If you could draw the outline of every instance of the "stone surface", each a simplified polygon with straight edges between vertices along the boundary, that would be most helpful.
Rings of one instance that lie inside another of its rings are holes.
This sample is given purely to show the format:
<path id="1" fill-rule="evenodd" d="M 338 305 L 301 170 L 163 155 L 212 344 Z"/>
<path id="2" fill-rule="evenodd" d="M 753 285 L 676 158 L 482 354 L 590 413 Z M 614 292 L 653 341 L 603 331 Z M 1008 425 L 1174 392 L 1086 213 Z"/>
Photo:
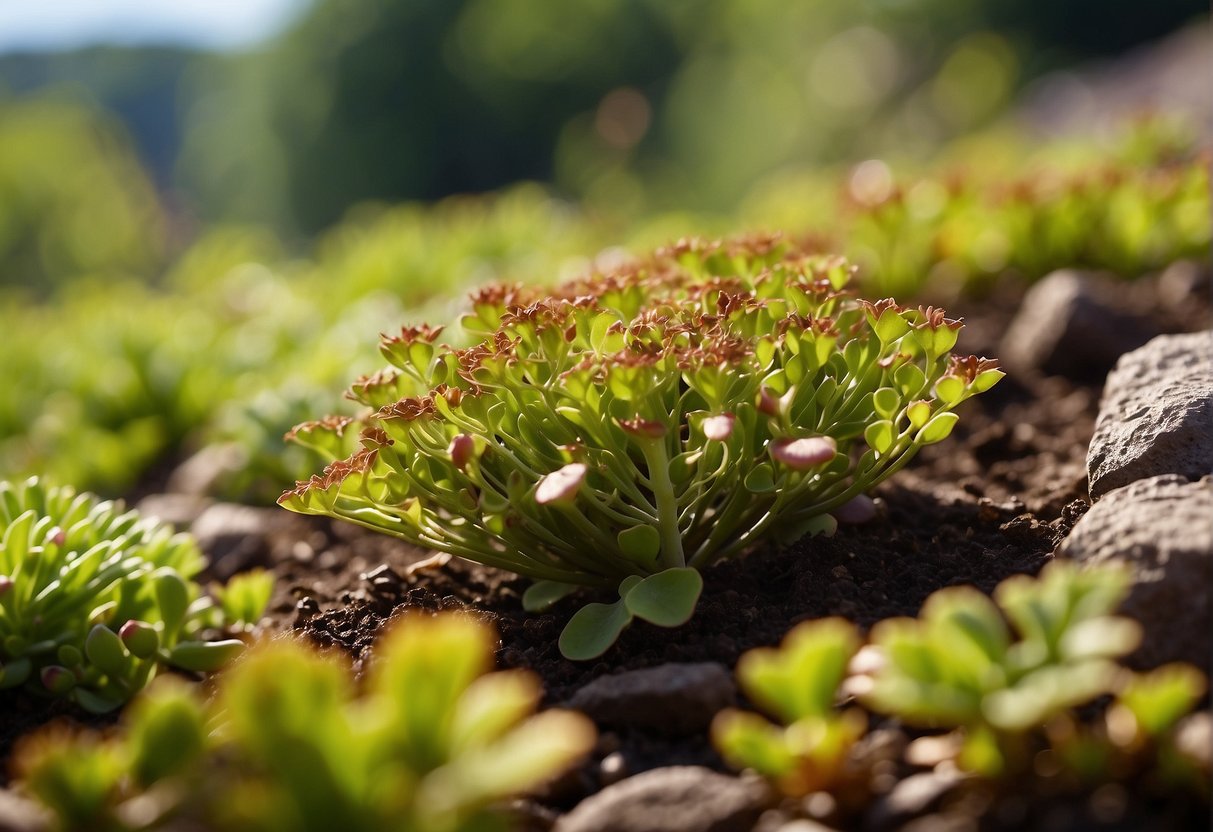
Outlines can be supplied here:
<path id="1" fill-rule="evenodd" d="M 1088 454 L 1088 475 L 1091 495 L 1096 498 L 1137 480 L 1163 474 L 1177 474 L 1192 480 L 1213 472 L 1213 330 L 1197 333 L 1161 336 L 1121 358 L 1107 380 L 1093 437 Z"/>
<path id="2" fill-rule="evenodd" d="M 144 516 L 152 517 L 181 529 L 187 529 L 199 518 L 212 503 L 211 499 L 201 496 L 177 493 L 150 494 L 140 500 L 136 507 Z"/>
<path id="3" fill-rule="evenodd" d="M 221 443 L 204 447 L 188 458 L 172 471 L 167 482 L 168 492 L 202 496 L 213 494 L 222 480 L 240 471 L 248 464 L 247 453 L 236 443 Z"/>
<path id="4" fill-rule="evenodd" d="M 275 531 L 284 528 L 292 517 L 279 509 L 259 508 L 227 503 L 215 503 L 207 508 L 194 522 L 190 529 L 202 550 L 210 558 L 212 571 L 220 580 L 226 580 L 236 573 L 261 564 L 268 548 L 268 536 Z"/>
<path id="5" fill-rule="evenodd" d="M 736 693 L 732 675 L 726 667 L 718 663 L 668 664 L 601 677 L 579 689 L 565 705 L 570 708 L 581 711 L 606 726 L 640 728 L 675 735 L 687 735 L 705 730 L 717 712 L 735 703 Z"/>
<path id="6" fill-rule="evenodd" d="M 1173 474 L 1139 481 L 1106 494 L 1076 525 L 1059 549 L 1058 555 L 1092 565 L 1121 560 L 1127 562 L 1133 570 L 1134 584 L 1121 611 L 1142 623 L 1145 639 L 1131 661 L 1145 668 L 1176 660 L 1188 661 L 1207 671 L 1210 665 L 1211 637 L 1210 594 L 1213 583 L 1213 476 L 1193 483 Z"/>
<path id="7" fill-rule="evenodd" d="M 733 778 L 698 766 L 675 766 L 655 769 L 619 782 L 586 799 L 556 823 L 553 832 L 748 832 L 772 799 L 761 781 Z"/>
<path id="8" fill-rule="evenodd" d="M 956 768 L 941 768 L 936 770 L 914 774 L 899 781 L 889 793 L 878 798 L 872 805 L 867 815 L 868 824 L 875 828 L 891 827 L 895 822 L 902 821 L 924 814 L 938 804 L 941 799 L 963 781 L 964 777 Z"/>
<path id="9" fill-rule="evenodd" d="M 1145 343 L 1154 333 L 1146 321 L 1117 307 L 1115 300 L 1116 287 L 1107 278 L 1067 269 L 1050 273 L 1029 290 L 1001 343 L 998 355 L 1010 369 L 1017 371 L 1036 371 L 1078 379 L 1098 378 L 1111 369 L 1121 355 Z"/>

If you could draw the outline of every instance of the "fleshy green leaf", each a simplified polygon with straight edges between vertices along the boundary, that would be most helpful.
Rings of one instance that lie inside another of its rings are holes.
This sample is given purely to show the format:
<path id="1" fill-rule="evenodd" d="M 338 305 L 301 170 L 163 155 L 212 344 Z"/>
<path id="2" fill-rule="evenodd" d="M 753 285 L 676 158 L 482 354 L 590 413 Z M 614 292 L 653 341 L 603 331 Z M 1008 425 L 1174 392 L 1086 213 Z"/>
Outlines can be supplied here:
<path id="1" fill-rule="evenodd" d="M 666 570 L 646 578 L 629 591 L 623 599 L 629 611 L 636 616 L 659 626 L 674 627 L 680 626 L 691 618 L 703 587 L 702 577 L 697 570 L 687 567 L 680 567 Z"/>
<path id="2" fill-rule="evenodd" d="M 622 599 L 612 604 L 592 603 L 585 606 L 572 616 L 559 637 L 559 650 L 569 660 L 586 660 L 598 657 L 606 652 L 632 620 L 632 614 Z"/>
<path id="3" fill-rule="evenodd" d="M 546 611 L 559 601 L 576 591 L 579 587 L 575 585 L 547 580 L 537 580 L 524 593 L 522 599 L 523 609 L 528 612 L 537 613 Z"/>

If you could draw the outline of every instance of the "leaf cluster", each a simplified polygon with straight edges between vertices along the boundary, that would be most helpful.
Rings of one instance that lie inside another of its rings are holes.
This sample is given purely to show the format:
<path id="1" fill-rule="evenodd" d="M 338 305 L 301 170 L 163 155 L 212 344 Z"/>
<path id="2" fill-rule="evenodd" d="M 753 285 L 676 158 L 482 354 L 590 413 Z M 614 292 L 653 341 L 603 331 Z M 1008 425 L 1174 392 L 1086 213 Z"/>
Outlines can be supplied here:
<path id="1" fill-rule="evenodd" d="M 892 716 L 911 726 L 950 732 L 916 741 L 947 749 L 942 757 L 976 778 L 1004 782 L 1033 774 L 1079 788 L 1115 781 L 1191 789 L 1207 796 L 1208 752 L 1183 746 L 1176 728 L 1205 693 L 1205 677 L 1189 665 L 1168 665 L 1144 674 L 1129 671 L 1117 661 L 1135 648 L 1141 633 L 1136 622 L 1112 614 L 1126 590 L 1126 571 L 1115 567 L 1081 570 L 1066 562 L 1053 562 L 1038 579 L 1019 575 L 1000 584 L 993 600 L 972 588 L 947 588 L 931 595 L 918 618 L 889 619 L 876 624 L 864 648 L 854 626 L 837 618 L 799 624 L 778 649 L 764 648 L 745 653 L 736 671 L 740 685 L 750 701 L 777 720 L 776 724 L 753 712 L 731 710 L 720 713 L 712 727 L 713 742 L 730 765 L 755 769 L 792 797 L 824 789 L 836 794 L 870 794 L 869 775 L 858 763 L 853 749 L 868 727 L 866 711 Z M 1108 697 L 1112 700 L 1093 717 L 1089 707 Z"/>
<path id="2" fill-rule="evenodd" d="M 490 672 L 494 636 L 488 628 L 467 617 L 407 618 L 383 639 L 362 695 L 352 690 L 347 664 L 290 640 L 260 644 L 219 678 L 217 696 L 208 703 L 193 689 L 171 679 L 158 680 L 126 713 L 122 728 L 114 738 L 49 731 L 24 740 L 15 757 L 23 787 L 52 811 L 63 830 L 130 832 L 195 824 L 241 832 L 375 831 L 446 832 L 503 828 L 504 815 L 493 804 L 535 787 L 567 768 L 592 747 L 596 735 L 590 721 L 576 713 L 551 710 L 534 715 L 542 693 L 536 677 L 524 671 Z"/>
<path id="3" fill-rule="evenodd" d="M 204 630 L 225 620 L 193 580 L 206 563 L 192 540 L 117 504 L 33 479 L 18 485 L 0 481 L 0 689 L 20 687 L 40 695 L 66 696 L 88 711 L 105 712 L 120 706 L 164 666 L 199 672 L 215 670 L 244 649 L 240 640 L 203 641 Z M 260 618 L 267 593 L 250 591 L 250 579 L 237 579 L 224 597 L 241 598 L 238 608 L 245 622 Z"/>
<path id="4" fill-rule="evenodd" d="M 955 406 L 994 385 L 1003 374 L 991 360 L 951 355 L 961 324 L 937 309 L 860 301 L 845 290 L 852 269 L 840 258 L 806 254 L 775 236 L 722 243 L 683 241 L 643 262 L 555 287 L 490 286 L 476 292 L 462 328 L 476 340 L 467 348 L 437 344 L 441 328 L 407 327 L 380 345 L 392 367 L 356 382 L 348 395 L 367 408 L 360 418 L 332 417 L 299 425 L 289 437 L 336 459 L 325 471 L 284 494 L 279 502 L 290 510 L 345 519 L 423 546 L 551 583 L 620 589 L 621 599 L 611 610 L 585 610 L 561 641 L 567 655 L 585 659 L 603 651 L 637 610 L 630 593 L 660 594 L 655 623 L 681 623 L 693 610 L 700 584 L 695 578 L 650 580 L 666 571 L 704 568 L 771 541 L 833 530 L 834 515 L 906 464 L 922 446 L 946 439 L 956 422 Z M 550 601 L 560 590 L 547 585 L 539 594 Z M 343 459 L 355 434 L 360 445 Z"/>

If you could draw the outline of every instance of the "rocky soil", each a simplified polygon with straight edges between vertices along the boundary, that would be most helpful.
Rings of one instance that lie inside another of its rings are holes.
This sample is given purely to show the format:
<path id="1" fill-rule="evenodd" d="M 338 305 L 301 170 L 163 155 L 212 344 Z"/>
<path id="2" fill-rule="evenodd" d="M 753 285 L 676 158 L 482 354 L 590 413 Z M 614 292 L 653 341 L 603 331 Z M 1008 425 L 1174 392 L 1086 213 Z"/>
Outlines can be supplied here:
<path id="1" fill-rule="evenodd" d="M 931 591 L 966 583 L 988 591 L 1012 573 L 1035 573 L 1052 557 L 1091 562 L 1128 557 L 1138 580 L 1126 611 L 1144 622 L 1148 639 L 1134 659 L 1144 665 L 1180 658 L 1209 667 L 1213 510 L 1213 419 L 1213 336 L 1209 332 L 1209 272 L 1192 264 L 1179 265 L 1127 285 L 1098 275 L 1056 273 L 1022 297 L 1010 291 L 949 306 L 968 320 L 959 348 L 1005 358 L 1011 374 L 994 390 L 965 404 L 957 431 L 877 490 L 878 517 L 865 525 L 843 526 L 835 536 L 772 546 L 707 572 L 700 606 L 690 625 L 672 631 L 637 622 L 601 660 L 570 663 L 556 651 L 557 635 L 582 598 L 567 599 L 546 615 L 526 616 L 519 605 L 525 582 L 495 570 L 439 558 L 355 528 L 267 509 L 215 504 L 188 495 L 158 494 L 139 507 L 192 529 L 210 556 L 215 578 L 263 564 L 280 576 L 268 629 L 295 633 L 345 653 L 356 671 L 375 660 L 376 636 L 393 620 L 410 613 L 460 608 L 492 622 L 500 632 L 499 665 L 530 668 L 544 679 L 548 705 L 575 707 L 595 718 L 602 736 L 591 760 L 543 794 L 516 807 L 530 827 L 570 832 L 589 830 L 822 830 L 839 817 L 832 806 L 775 807 L 762 785 L 729 772 L 707 741 L 705 730 L 717 710 L 740 701 L 731 668 L 744 650 L 776 643 L 798 620 L 842 615 L 866 627 L 885 617 L 914 614 Z M 1127 792 L 1053 796 L 1028 783 L 1011 794 L 964 789 L 953 772 L 907 767 L 899 755 L 909 736 L 895 726 L 876 725 L 866 741 L 886 772 L 884 795 L 847 824 L 862 829 L 1178 829 L 1207 818 L 1207 809 L 1184 800 L 1157 803 Z M 24 700 L 6 711 L 0 732 L 3 754 L 18 734 L 64 711 Z"/>

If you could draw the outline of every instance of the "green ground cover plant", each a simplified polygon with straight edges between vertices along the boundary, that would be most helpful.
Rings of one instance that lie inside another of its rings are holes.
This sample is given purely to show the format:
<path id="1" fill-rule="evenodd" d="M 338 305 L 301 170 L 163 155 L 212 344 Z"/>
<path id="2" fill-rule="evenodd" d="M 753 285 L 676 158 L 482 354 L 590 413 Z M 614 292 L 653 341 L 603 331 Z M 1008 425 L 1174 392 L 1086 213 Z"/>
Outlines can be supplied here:
<path id="1" fill-rule="evenodd" d="M 785 794 L 797 797 L 819 790 L 831 791 L 857 809 L 870 797 L 870 775 L 851 752 L 870 724 L 864 711 L 891 716 L 912 727 L 947 732 L 917 741 L 934 745 L 935 764 L 947 759 L 976 781 L 1023 784 L 1023 778 L 1042 777 L 1069 789 L 1092 788 L 1107 782 L 1133 783 L 1165 793 L 1178 787 L 1208 797 L 1208 757 L 1180 742 L 1177 727 L 1206 693 L 1206 679 L 1191 665 L 1171 664 L 1143 673 L 1129 670 L 1119 662 L 1139 644 L 1140 629 L 1136 622 L 1113 614 L 1127 589 L 1127 571 L 1114 566 L 1084 571 L 1066 562 L 1054 562 L 1037 578 L 1016 575 L 997 587 L 993 600 L 971 587 L 948 588 L 931 595 L 917 618 L 889 619 L 876 624 L 865 647 L 854 625 L 838 618 L 799 624 L 779 646 L 745 653 L 736 671 L 746 697 L 778 722 L 749 711 L 731 710 L 719 714 L 712 728 L 713 740 L 727 763 L 760 772 Z M 912 743 L 906 760 L 915 758 Z"/>
<path id="2" fill-rule="evenodd" d="M 1079 144 L 1057 142 L 1031 154 L 1021 151 L 1010 154 L 1019 162 L 1008 170 L 975 160 L 945 162 L 917 171 L 872 159 L 853 168 L 839 187 L 836 176 L 785 177 L 774 186 L 757 189 L 744 213 L 753 221 L 772 222 L 778 227 L 807 229 L 824 245 L 846 254 L 860 266 L 864 291 L 908 297 L 985 292 L 1004 274 L 1029 283 L 1058 268 L 1069 267 L 1103 270 L 1130 279 L 1184 258 L 1205 258 L 1210 244 L 1210 157 L 1190 139 L 1151 121 L 1127 129 L 1109 148 L 1092 141 Z"/>
<path id="3" fill-rule="evenodd" d="M 206 563 L 192 540 L 113 502 L 67 488 L 49 487 L 34 479 L 20 484 L 0 482 L 0 689 L 20 688 L 38 695 L 67 697 L 88 711 L 103 712 L 118 708 L 164 667 L 201 672 L 216 670 L 244 649 L 239 639 L 204 639 L 205 631 L 228 623 L 250 625 L 259 620 L 268 600 L 264 576 L 237 578 L 221 593 L 224 608 L 218 609 L 193 580 Z"/>
<path id="4" fill-rule="evenodd" d="M 369 410 L 360 420 L 340 416 L 300 425 L 290 437 L 336 459 L 325 471 L 284 494 L 279 502 L 293 511 L 342 518 L 423 546 L 537 579 L 525 602 L 531 610 L 546 607 L 579 585 L 619 591 L 618 602 L 588 604 L 570 620 L 560 647 L 569 658 L 591 658 L 605 651 L 635 616 L 663 626 L 678 626 L 692 615 L 702 584 L 698 571 L 770 539 L 786 541 L 834 529 L 837 514 L 864 504 L 867 490 L 905 465 L 922 446 L 945 439 L 958 419 L 953 408 L 996 383 L 1002 375 L 992 360 L 951 356 L 961 324 L 938 309 L 859 301 L 845 290 L 852 269 L 840 258 L 805 255 L 775 237 L 726 243 L 688 241 L 625 269 L 547 289 L 497 285 L 476 292 L 462 329 L 476 340 L 467 348 L 437 345 L 440 329 L 410 326 L 381 344 L 392 368 L 356 382 L 349 395 Z M 356 434 L 360 447 L 344 459 Z"/>
<path id="5" fill-rule="evenodd" d="M 382 640 L 364 692 L 355 692 L 346 663 L 287 639 L 257 646 L 219 678 L 217 696 L 209 702 L 196 690 L 171 679 L 159 680 L 131 706 L 116 736 L 48 730 L 24 740 L 15 757 L 23 788 L 51 811 L 63 832 L 129 832 L 203 824 L 207 828 L 255 832 L 323 830 L 441 832 L 503 829 L 507 821 L 499 801 L 542 785 L 590 751 L 596 738 L 592 723 L 579 713 L 551 710 L 535 714 L 542 692 L 536 677 L 525 671 L 489 672 L 495 635 L 468 616 L 408 617 Z"/>

